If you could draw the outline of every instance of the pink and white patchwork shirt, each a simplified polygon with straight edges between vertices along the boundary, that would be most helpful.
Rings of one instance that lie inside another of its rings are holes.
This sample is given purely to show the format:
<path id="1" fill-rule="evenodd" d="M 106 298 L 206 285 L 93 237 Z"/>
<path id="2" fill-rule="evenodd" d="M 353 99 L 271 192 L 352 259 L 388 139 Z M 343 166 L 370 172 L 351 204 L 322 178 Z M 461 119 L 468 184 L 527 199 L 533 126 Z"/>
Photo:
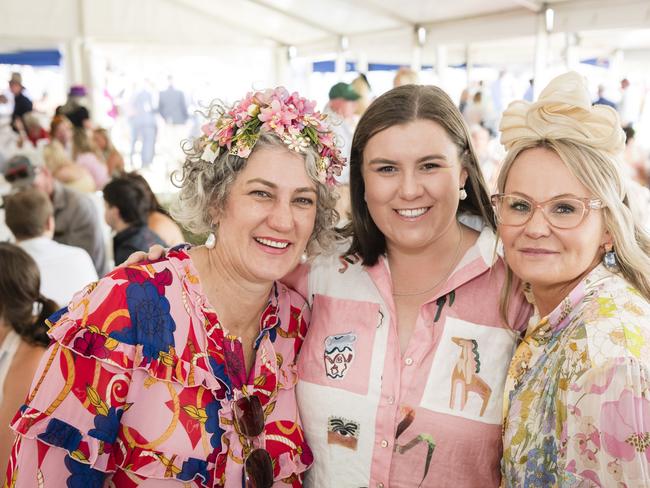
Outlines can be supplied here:
<path id="1" fill-rule="evenodd" d="M 442 289 L 421 307 L 413 334 L 404 354 L 400 352 L 390 272 L 385 257 L 372 267 L 365 267 L 356 259 L 345 259 L 338 256 L 320 257 L 314 262 L 298 288 L 307 296 L 312 307 L 312 321 L 299 358 L 298 402 L 307 439 L 315 459 L 304 486 L 321 488 L 370 487 L 497 487 L 500 482 L 502 399 L 507 369 L 519 335 L 532 311 L 522 297 L 513 297 L 509 328 L 499 317 L 499 296 L 505 276 L 504 262 L 495 255 L 495 235 L 486 227 L 455 269 Z"/>

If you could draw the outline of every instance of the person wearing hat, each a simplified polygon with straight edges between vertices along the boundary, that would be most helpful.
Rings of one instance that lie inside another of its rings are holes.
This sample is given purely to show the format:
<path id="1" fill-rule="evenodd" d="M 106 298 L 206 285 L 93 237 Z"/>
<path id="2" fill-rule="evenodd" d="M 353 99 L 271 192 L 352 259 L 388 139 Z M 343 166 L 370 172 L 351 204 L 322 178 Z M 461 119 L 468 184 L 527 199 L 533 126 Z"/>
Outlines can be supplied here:
<path id="1" fill-rule="evenodd" d="M 333 126 L 335 134 L 338 139 L 337 144 L 341 149 L 342 155 L 349 160 L 351 143 L 354 130 L 353 118 L 360 95 L 348 83 L 340 82 L 332 86 L 329 92 L 329 101 L 324 110 Z M 347 183 L 349 179 L 347 167 L 337 180 L 342 183 Z"/>
<path id="2" fill-rule="evenodd" d="M 352 141 L 355 126 L 354 119 L 357 106 L 360 96 L 349 83 L 339 82 L 331 87 L 329 93 L 329 101 L 322 112 L 328 116 L 327 120 L 330 124 L 336 139 L 336 143 L 344 157 L 349 161 Z M 339 196 L 336 209 L 341 217 L 339 225 L 343 225 L 350 217 L 349 167 L 345 166 L 341 174 L 336 179 L 339 184 L 336 190 Z"/>
<path id="3" fill-rule="evenodd" d="M 4 170 L 4 178 L 16 190 L 32 187 L 39 189 L 49 196 L 54 208 L 54 217 L 55 225 L 53 239 L 59 243 L 84 248 L 90 255 L 98 275 L 102 276 L 107 271 L 105 247 L 101 224 L 101 220 L 93 202 L 89 197 L 71 188 L 65 186 L 54 178 L 46 166 L 42 165 L 36 166 L 26 155 L 15 155 L 7 161 Z"/>
<path id="4" fill-rule="evenodd" d="M 83 100 L 87 95 L 87 91 L 84 85 L 72 85 L 69 90 L 68 97 L 65 105 L 57 107 L 56 111 L 56 115 L 64 115 L 68 118 L 75 128 L 90 128 L 90 115 L 88 109 L 82 104 Z"/>
<path id="5" fill-rule="evenodd" d="M 12 129 L 17 132 L 23 127 L 22 122 L 22 116 L 27 113 L 32 111 L 33 107 L 32 101 L 23 94 L 24 88 L 22 84 L 22 77 L 20 73 L 13 72 L 9 81 L 9 88 L 14 97 L 14 108 L 12 113 L 11 122 Z M 8 101 L 4 95 L 0 95 L 0 103 L 7 103 Z M 18 120 L 18 124 L 15 122 Z"/>

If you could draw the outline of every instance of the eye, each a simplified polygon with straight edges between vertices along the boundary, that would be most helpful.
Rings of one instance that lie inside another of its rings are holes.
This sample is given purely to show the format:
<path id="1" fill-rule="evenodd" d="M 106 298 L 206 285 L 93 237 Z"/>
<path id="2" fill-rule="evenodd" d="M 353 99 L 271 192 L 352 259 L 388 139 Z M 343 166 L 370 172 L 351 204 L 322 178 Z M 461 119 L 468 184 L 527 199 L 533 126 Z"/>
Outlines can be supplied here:
<path id="1" fill-rule="evenodd" d="M 315 202 L 312 198 L 306 197 L 298 197 L 294 199 L 294 202 L 301 206 L 308 207 L 312 206 L 316 203 Z"/>
<path id="2" fill-rule="evenodd" d="M 261 199 L 266 199 L 271 198 L 271 194 L 269 192 L 262 190 L 253 190 L 248 194 Z"/>
<path id="3" fill-rule="evenodd" d="M 566 201 L 562 201 L 558 202 L 553 202 L 551 209 L 552 213 L 569 215 L 576 212 L 576 204 Z"/>
<path id="4" fill-rule="evenodd" d="M 376 168 L 376 171 L 380 173 L 386 173 L 388 174 L 393 173 L 397 171 L 396 167 L 391 165 L 387 165 L 385 166 L 380 166 Z"/>
<path id="5" fill-rule="evenodd" d="M 529 202 L 523 199 L 516 199 L 514 198 L 509 200 L 508 205 L 508 209 L 516 212 L 527 213 L 530 211 L 531 205 Z"/>
<path id="6" fill-rule="evenodd" d="M 435 162 L 426 162 L 421 165 L 421 169 L 425 170 L 426 171 L 430 171 L 441 167 L 441 165 Z"/>

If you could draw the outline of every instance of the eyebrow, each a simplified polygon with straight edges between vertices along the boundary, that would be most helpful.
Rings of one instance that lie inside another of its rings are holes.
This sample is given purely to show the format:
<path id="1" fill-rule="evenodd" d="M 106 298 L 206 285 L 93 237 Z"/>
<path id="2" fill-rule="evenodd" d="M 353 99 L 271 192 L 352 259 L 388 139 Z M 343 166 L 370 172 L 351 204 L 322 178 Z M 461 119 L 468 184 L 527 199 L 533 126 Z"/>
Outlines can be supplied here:
<path id="1" fill-rule="evenodd" d="M 416 164 L 427 161 L 432 160 L 442 160 L 448 163 L 448 160 L 446 156 L 442 154 L 432 154 L 426 155 L 421 157 L 416 160 Z M 387 158 L 383 158 L 379 157 L 373 159 L 368 162 L 369 165 L 378 164 L 394 164 L 399 161 L 392 160 Z"/>
<path id="2" fill-rule="evenodd" d="M 278 186 L 274 183 L 264 179 L 260 178 L 254 178 L 247 181 L 246 184 L 248 185 L 252 184 L 257 183 L 264 185 L 272 189 L 278 189 Z M 316 188 L 308 187 L 299 187 L 294 190 L 294 193 L 304 193 L 309 192 L 317 194 Z"/>
<path id="3" fill-rule="evenodd" d="M 561 198 L 578 198 L 576 199 L 591 198 L 589 197 L 581 197 L 577 195 L 570 193 L 564 193 L 552 197 L 546 200 L 547 201 L 556 199 Z M 534 201 L 534 198 L 524 193 L 515 191 L 510 194 L 518 195 L 529 199 L 533 199 Z"/>

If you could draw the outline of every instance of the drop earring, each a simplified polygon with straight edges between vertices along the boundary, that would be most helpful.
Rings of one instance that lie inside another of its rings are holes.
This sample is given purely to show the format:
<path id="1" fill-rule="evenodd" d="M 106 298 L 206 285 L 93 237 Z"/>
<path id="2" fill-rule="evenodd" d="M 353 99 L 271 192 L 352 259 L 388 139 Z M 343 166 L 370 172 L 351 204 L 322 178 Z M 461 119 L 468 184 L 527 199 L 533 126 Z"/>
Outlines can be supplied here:
<path id="1" fill-rule="evenodd" d="M 306 249 L 301 255 L 299 260 L 301 264 L 305 264 L 307 261 L 309 257 L 309 256 Z"/>
<path id="2" fill-rule="evenodd" d="M 212 223 L 211 226 L 211 230 L 204 244 L 207 249 L 212 249 L 215 247 L 216 243 L 216 234 L 215 236 L 216 227 L 214 223 Z"/>
<path id="3" fill-rule="evenodd" d="M 619 271 L 617 255 L 613 248 L 612 244 L 607 244 L 603 247 L 605 248 L 605 252 L 602 259 L 603 265 L 609 270 L 613 272 Z"/>
<path id="4" fill-rule="evenodd" d="M 463 201 L 464 200 L 467 198 L 467 193 L 464 187 L 461 187 L 459 191 L 459 200 Z"/>

